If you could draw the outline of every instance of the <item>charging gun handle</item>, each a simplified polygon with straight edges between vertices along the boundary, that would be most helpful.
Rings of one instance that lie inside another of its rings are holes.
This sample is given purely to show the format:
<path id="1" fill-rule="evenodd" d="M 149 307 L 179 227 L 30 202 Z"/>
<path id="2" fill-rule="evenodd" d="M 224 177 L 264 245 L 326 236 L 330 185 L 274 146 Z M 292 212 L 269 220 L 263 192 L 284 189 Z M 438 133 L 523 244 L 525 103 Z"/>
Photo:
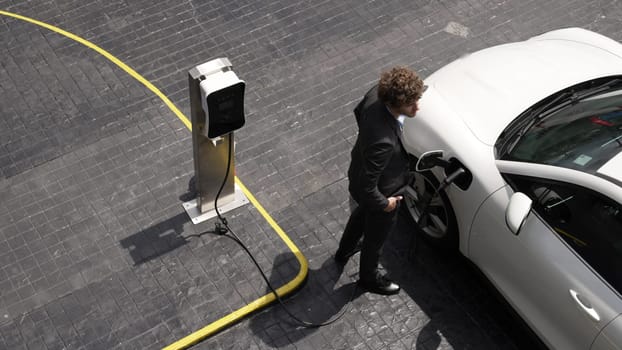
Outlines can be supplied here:
<path id="1" fill-rule="evenodd" d="M 464 169 L 460 167 L 453 172 L 444 179 L 441 184 L 439 189 L 443 189 L 447 187 L 448 185 L 452 183 L 460 176 L 465 173 Z"/>

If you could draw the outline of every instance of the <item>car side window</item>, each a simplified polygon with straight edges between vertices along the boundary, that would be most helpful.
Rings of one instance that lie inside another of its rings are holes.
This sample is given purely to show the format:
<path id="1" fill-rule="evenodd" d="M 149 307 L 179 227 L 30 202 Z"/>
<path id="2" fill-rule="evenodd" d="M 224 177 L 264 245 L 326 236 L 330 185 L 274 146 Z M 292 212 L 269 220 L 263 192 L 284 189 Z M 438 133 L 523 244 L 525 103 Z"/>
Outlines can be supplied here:
<path id="1" fill-rule="evenodd" d="M 525 193 L 533 200 L 533 208 L 539 215 L 553 230 L 561 238 L 595 270 L 615 289 L 622 294 L 622 235 L 622 206 L 609 198 L 591 190 L 571 184 L 536 178 L 512 175 L 505 175 L 507 179 L 515 190 Z"/>

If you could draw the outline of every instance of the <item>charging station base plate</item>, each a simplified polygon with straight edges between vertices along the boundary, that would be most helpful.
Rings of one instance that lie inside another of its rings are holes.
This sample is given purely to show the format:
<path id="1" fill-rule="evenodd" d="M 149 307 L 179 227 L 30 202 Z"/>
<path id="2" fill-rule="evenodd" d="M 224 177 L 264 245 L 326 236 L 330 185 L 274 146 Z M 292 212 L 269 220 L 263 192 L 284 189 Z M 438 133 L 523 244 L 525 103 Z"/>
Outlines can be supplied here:
<path id="1" fill-rule="evenodd" d="M 198 224 L 202 222 L 206 221 L 217 216 L 216 210 L 214 209 L 201 213 L 198 207 L 197 202 L 197 198 L 183 203 L 183 207 L 191 219 L 194 224 Z M 240 187 L 236 183 L 234 193 L 234 197 L 233 201 L 227 203 L 221 206 L 219 204 L 219 212 L 222 214 L 242 206 L 246 205 L 249 201 L 245 195 Z"/>

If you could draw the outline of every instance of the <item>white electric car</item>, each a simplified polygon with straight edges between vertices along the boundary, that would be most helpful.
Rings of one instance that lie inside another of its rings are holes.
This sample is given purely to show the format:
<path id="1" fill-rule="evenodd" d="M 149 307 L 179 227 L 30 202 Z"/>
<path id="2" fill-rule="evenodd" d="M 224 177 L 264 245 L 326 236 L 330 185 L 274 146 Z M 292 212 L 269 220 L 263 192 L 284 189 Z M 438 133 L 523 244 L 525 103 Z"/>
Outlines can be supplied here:
<path id="1" fill-rule="evenodd" d="M 552 349 L 622 349 L 622 44 L 603 36 L 577 27 L 549 32 L 526 41 L 496 46 L 467 55 L 440 69 L 425 80 L 429 87 L 422 97 L 417 117 L 406 120 L 403 140 L 408 151 L 419 160 L 419 170 L 405 199 L 408 211 L 417 222 L 424 213 L 419 226 L 431 241 L 456 247 L 479 268 L 545 343 Z M 462 172 L 452 183 L 439 191 L 439 183 L 458 170 Z"/>

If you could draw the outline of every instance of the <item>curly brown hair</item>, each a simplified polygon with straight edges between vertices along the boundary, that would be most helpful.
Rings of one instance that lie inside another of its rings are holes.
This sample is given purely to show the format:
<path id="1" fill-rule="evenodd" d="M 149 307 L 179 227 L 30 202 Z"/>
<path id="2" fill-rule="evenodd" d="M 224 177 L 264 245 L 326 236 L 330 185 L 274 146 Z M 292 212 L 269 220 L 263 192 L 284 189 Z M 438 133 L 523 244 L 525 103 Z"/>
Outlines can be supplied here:
<path id="1" fill-rule="evenodd" d="M 378 86 L 378 99 L 390 107 L 401 107 L 415 102 L 420 99 L 425 89 L 423 81 L 416 72 L 406 67 L 400 66 L 396 66 L 390 70 L 382 73 L 380 79 Z"/>

